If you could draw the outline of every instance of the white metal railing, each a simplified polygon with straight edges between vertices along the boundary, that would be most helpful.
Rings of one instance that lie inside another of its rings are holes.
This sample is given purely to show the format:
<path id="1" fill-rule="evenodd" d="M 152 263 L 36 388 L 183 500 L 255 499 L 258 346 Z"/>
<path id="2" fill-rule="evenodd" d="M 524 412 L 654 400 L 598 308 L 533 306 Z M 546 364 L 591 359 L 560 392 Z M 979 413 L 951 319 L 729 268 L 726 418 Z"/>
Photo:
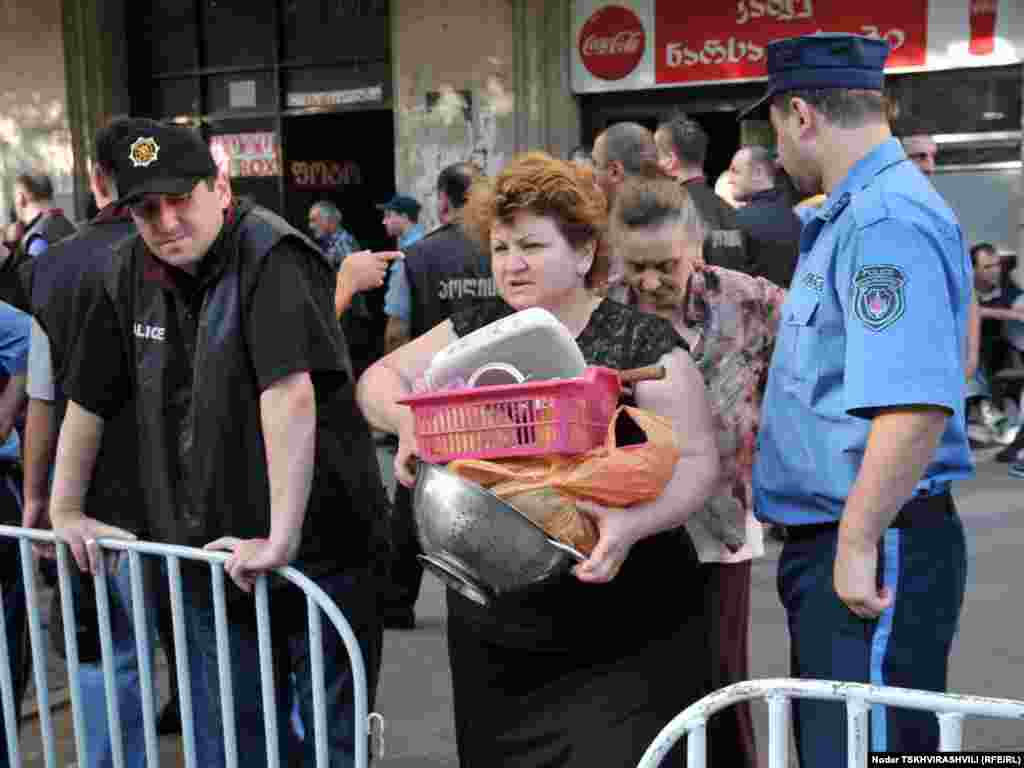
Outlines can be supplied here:
<path id="1" fill-rule="evenodd" d="M 133 540 L 99 539 L 101 559 L 113 552 L 125 552 L 129 558 L 132 616 L 142 700 L 146 761 L 147 768 L 159 768 L 160 760 L 156 721 L 153 671 L 143 574 L 142 556 L 161 558 L 166 563 L 182 724 L 183 751 L 187 768 L 198 768 L 180 566 L 182 559 L 209 563 L 214 607 L 225 757 L 228 768 L 239 766 L 228 637 L 224 563 L 229 554 Z M 87 735 L 83 717 L 79 652 L 77 642 L 74 598 L 70 568 L 76 568 L 67 545 L 50 532 L 0 525 L 0 537 L 18 539 L 21 570 L 26 594 L 30 643 L 45 768 L 58 768 L 48 681 L 47 646 L 42 627 L 38 578 L 31 542 L 55 544 L 76 752 L 79 765 L 86 765 Z M 314 717 L 312 733 L 317 768 L 329 766 L 324 671 L 322 613 L 333 624 L 348 652 L 353 688 L 355 768 L 368 767 L 371 737 L 381 750 L 383 720 L 377 713 L 369 714 L 365 665 L 355 634 L 337 605 L 312 580 L 290 566 L 274 571 L 304 592 L 307 604 Z M 261 683 L 268 768 L 279 768 L 277 709 L 275 698 L 267 575 L 261 575 L 256 582 L 255 596 Z M 123 736 L 115 676 L 106 563 L 94 575 L 101 654 L 114 768 L 125 768 Z M 0 704 L 3 710 L 9 766 L 22 767 L 14 687 L 7 639 L 3 599 L 0 593 Z"/>
<path id="2" fill-rule="evenodd" d="M 1024 719 L 1024 701 L 924 691 L 912 689 L 833 681 L 788 679 L 783 678 L 745 681 L 728 686 L 706 696 L 685 709 L 664 727 L 643 755 L 637 768 L 656 768 L 680 738 L 687 736 L 687 768 L 706 768 L 706 726 L 710 716 L 736 703 L 756 699 L 766 699 L 769 707 L 769 768 L 786 768 L 789 764 L 791 700 L 799 698 L 846 702 L 847 718 L 847 768 L 865 768 L 868 757 L 868 728 L 870 705 L 875 704 L 936 712 L 941 732 L 939 750 L 945 752 L 961 752 L 963 719 L 968 715 L 1009 719 Z"/>

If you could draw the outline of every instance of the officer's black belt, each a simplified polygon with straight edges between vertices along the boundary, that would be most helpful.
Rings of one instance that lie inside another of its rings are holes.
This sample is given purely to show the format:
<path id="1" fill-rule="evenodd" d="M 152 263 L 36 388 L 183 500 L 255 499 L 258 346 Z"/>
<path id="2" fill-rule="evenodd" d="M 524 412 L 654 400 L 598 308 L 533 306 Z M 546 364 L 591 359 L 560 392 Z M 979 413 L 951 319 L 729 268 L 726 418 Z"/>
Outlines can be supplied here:
<path id="1" fill-rule="evenodd" d="M 947 490 L 934 495 L 914 497 L 901 508 L 889 527 L 897 529 L 917 528 L 940 524 L 956 513 L 951 493 Z M 838 530 L 839 521 L 831 522 L 784 526 L 787 540 L 801 540 L 815 537 L 822 534 Z"/>

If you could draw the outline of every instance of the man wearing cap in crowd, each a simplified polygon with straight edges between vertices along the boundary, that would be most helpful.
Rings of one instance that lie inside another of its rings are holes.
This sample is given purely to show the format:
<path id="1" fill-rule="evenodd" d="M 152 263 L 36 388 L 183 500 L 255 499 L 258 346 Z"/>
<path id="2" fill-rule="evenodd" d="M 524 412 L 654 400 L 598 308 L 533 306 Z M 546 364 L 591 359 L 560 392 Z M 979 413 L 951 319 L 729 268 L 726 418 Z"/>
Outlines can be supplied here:
<path id="1" fill-rule="evenodd" d="M 229 552 L 224 569 L 239 588 L 250 593 L 259 575 L 289 563 L 305 573 L 345 610 L 365 660 L 371 707 L 379 668 L 381 632 L 377 617 L 378 565 L 384 561 L 382 521 L 387 504 L 368 427 L 357 407 L 344 339 L 334 312 L 332 270 L 318 247 L 274 214 L 245 201 L 234 201 L 199 134 L 187 128 L 134 118 L 119 124 L 113 173 L 121 196 L 115 205 L 128 207 L 139 234 L 115 247 L 100 296 L 82 312 L 80 340 L 69 352 L 63 384 L 69 403 L 59 437 L 51 510 L 53 528 L 68 542 L 81 569 L 94 571 L 99 561 L 95 538 L 115 534 L 81 512 L 103 425 L 132 397 L 138 426 L 139 469 L 150 533 L 158 541 Z M 207 568 L 186 562 L 183 569 L 187 641 L 201 680 L 192 689 L 198 765 L 223 766 L 224 755 L 214 614 Z M 246 760 L 262 766 L 264 728 L 256 622 L 252 601 L 232 587 L 227 602 L 236 727 L 246 740 Z M 287 585 L 276 587 L 270 601 L 276 690 L 285 691 L 294 672 L 303 720 L 311 727 L 313 708 L 305 598 Z M 335 633 L 323 633 L 330 764 L 353 765 L 353 684 L 344 645 Z M 289 702 L 281 695 L 277 712 L 284 764 L 295 757 L 288 724 Z M 311 763 L 312 733 L 304 746 Z"/>
<path id="2" fill-rule="evenodd" d="M 425 333 L 474 300 L 495 296 L 490 259 L 459 227 L 459 218 L 470 188 L 479 171 L 472 163 L 460 162 L 443 168 L 437 178 L 436 186 L 438 205 L 437 212 L 441 225 L 408 251 L 404 260 L 398 267 L 402 285 L 407 293 L 408 319 L 405 323 L 395 316 L 389 319 L 386 342 L 388 352 Z M 400 484 L 395 484 L 391 524 L 392 561 L 383 606 L 383 622 L 386 629 L 414 629 L 416 624 L 414 609 L 421 586 L 423 569 L 417 555 L 422 554 L 414 523 L 411 491 Z M 397 436 L 391 436 L 388 449 L 392 456 L 397 449 Z"/>
<path id="3" fill-rule="evenodd" d="M 396 195 L 385 204 L 377 206 L 383 211 L 383 223 L 389 236 L 397 239 L 397 249 L 403 252 L 425 236 L 425 229 L 419 222 L 420 204 L 410 196 Z M 393 262 L 389 270 L 388 286 L 385 298 L 384 311 L 388 318 L 388 328 L 385 335 L 385 353 L 392 350 L 387 339 L 395 322 L 408 325 L 411 312 L 411 302 L 408 285 L 404 272 L 400 264 Z"/>
<path id="4" fill-rule="evenodd" d="M 966 569 L 964 532 L 950 493 L 951 482 L 974 474 L 964 424 L 964 366 L 971 269 L 957 218 L 890 134 L 883 88 L 886 42 L 847 34 L 819 34 L 775 41 L 767 46 L 768 93 L 757 106 L 768 105 L 782 164 L 803 194 L 825 192 L 829 197 L 804 225 L 799 262 L 785 303 L 767 385 L 754 475 L 756 512 L 761 521 L 786 526 L 788 537 L 779 561 L 779 592 L 788 616 L 794 676 L 942 691 L 946 689 L 948 656 L 964 596 Z M 842 703 L 804 700 L 795 703 L 795 734 L 803 767 L 837 766 L 846 757 L 846 718 Z M 938 726 L 932 713 L 873 706 L 870 749 L 931 752 L 938 747 Z"/>

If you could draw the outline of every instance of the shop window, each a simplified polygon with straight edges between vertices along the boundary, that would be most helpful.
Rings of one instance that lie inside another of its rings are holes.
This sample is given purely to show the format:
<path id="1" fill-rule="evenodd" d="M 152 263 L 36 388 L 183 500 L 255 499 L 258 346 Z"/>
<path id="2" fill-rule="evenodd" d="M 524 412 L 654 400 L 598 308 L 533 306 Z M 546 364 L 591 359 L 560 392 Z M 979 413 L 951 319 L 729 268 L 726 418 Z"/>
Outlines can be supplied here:
<path id="1" fill-rule="evenodd" d="M 342 57 L 386 57 L 389 46 L 388 15 L 389 0 L 303 0 L 299 2 L 285 2 L 283 10 L 283 61 L 290 63 L 308 63 Z"/>
<path id="2" fill-rule="evenodd" d="M 206 111 L 212 114 L 249 111 L 270 112 L 276 110 L 275 88 L 274 76 L 270 70 L 265 72 L 245 72 L 210 75 L 206 77 Z"/>
<path id="3" fill-rule="evenodd" d="M 895 101 L 898 110 L 897 123 L 910 122 L 927 127 L 928 132 L 939 134 L 976 134 L 1021 130 L 1021 66 L 1006 67 L 943 71 L 892 76 L 887 77 L 886 85 L 890 98 Z"/>
<path id="4" fill-rule="evenodd" d="M 194 0 L 179 0 L 175 2 L 163 3 L 154 0 L 148 4 L 144 27 L 148 45 L 138 47 L 140 51 L 144 50 L 151 57 L 149 69 L 153 74 L 193 71 L 199 64 L 197 57 L 197 22 L 196 9 Z"/>
<path id="5" fill-rule="evenodd" d="M 274 3 L 266 0 L 201 0 L 204 41 L 203 66 L 211 68 L 267 65 L 273 66 L 276 40 Z M 310 0 L 303 0 L 299 4 L 305 5 Z"/>
<path id="6" fill-rule="evenodd" d="M 228 162 L 233 194 L 237 197 L 243 196 L 280 213 L 279 185 L 281 166 L 281 143 L 275 119 L 236 119 L 208 122 L 206 128 L 211 145 L 218 145 L 214 156 Z"/>

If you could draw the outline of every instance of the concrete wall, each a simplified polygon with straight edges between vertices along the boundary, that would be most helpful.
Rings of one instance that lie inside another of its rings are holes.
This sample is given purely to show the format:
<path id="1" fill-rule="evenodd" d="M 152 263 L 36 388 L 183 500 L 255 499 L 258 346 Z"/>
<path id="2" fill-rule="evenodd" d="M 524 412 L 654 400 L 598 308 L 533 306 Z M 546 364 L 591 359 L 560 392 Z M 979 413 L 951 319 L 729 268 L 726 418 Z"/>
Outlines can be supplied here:
<path id="1" fill-rule="evenodd" d="M 62 37 L 61 0 L 0 0 L 0 48 L 4 53 L 4 65 L 0 70 L 0 203 L 0 221 L 6 223 L 8 210 L 12 201 L 12 182 L 15 175 L 25 169 L 40 170 L 49 173 L 57 192 L 57 204 L 73 215 L 72 169 L 73 164 L 71 135 L 68 122 Z"/>
<path id="2" fill-rule="evenodd" d="M 424 206 L 428 225 L 436 222 L 434 187 L 438 170 L 451 163 L 474 159 L 490 174 L 495 174 L 514 153 L 529 149 L 543 149 L 563 157 L 580 141 L 579 107 L 569 88 L 570 0 L 392 0 L 392 39 L 396 126 L 396 177 L 398 190 L 416 197 Z M 427 109 L 427 93 L 440 94 L 437 106 Z"/>
<path id="3" fill-rule="evenodd" d="M 509 0 L 393 0 L 391 21 L 396 135 L 396 185 L 399 192 L 414 196 L 424 207 L 423 216 L 429 229 L 436 224 L 436 197 L 434 189 L 438 172 L 451 163 L 476 159 L 489 174 L 499 169 L 514 150 L 513 37 L 513 3 Z M 432 110 L 427 107 L 428 94 L 440 95 Z M 469 92 L 468 101 L 459 92 Z"/>

